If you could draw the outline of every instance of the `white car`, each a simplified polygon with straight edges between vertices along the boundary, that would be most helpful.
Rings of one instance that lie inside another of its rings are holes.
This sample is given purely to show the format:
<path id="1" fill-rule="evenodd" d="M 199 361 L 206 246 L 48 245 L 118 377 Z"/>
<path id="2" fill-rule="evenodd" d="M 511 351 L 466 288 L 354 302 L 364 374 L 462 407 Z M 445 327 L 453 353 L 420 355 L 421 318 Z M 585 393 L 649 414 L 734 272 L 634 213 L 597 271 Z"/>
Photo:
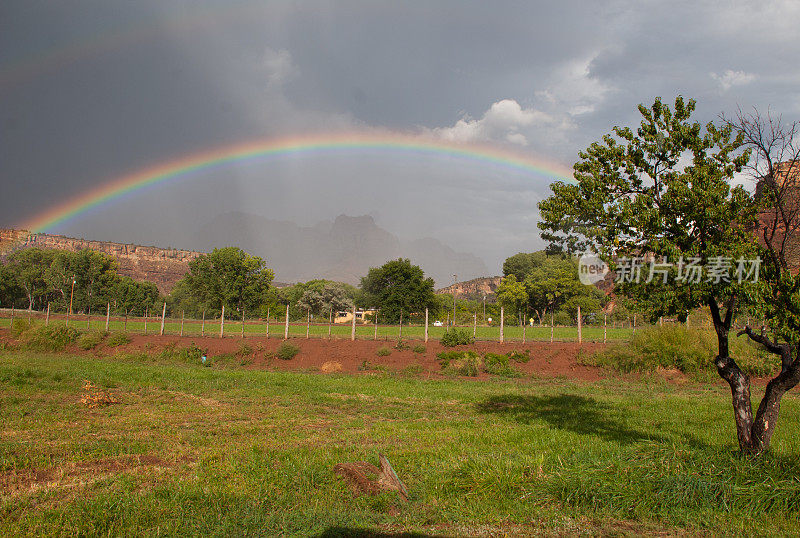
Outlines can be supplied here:
<path id="1" fill-rule="evenodd" d="M 443 324 L 442 322 L 437 320 L 433 322 L 433 326 L 439 327 L 443 326 Z"/>

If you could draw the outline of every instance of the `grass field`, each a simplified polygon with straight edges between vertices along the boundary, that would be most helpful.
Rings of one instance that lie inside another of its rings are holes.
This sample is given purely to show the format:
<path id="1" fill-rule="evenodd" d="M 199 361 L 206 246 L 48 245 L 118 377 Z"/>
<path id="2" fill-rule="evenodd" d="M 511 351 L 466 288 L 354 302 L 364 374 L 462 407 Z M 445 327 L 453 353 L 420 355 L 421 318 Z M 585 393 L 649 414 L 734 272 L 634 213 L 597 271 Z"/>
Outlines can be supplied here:
<path id="1" fill-rule="evenodd" d="M 785 398 L 771 453 L 760 460 L 737 456 L 727 387 L 720 385 L 675 386 L 661 382 L 624 382 L 614 378 L 594 384 L 575 384 L 563 379 L 507 381 L 428 380 L 397 375 L 345 376 L 207 368 L 180 364 L 0 351 L 0 534 L 298 535 L 337 536 L 357 534 L 359 530 L 412 531 L 433 535 L 564 533 L 680 533 L 761 534 L 797 532 L 800 506 L 800 407 L 793 393 Z M 376 462 L 379 451 L 387 455 L 411 493 L 405 504 L 392 493 L 356 498 L 331 471 L 335 463 L 362 460 Z M 121 403 L 91 410 L 80 403 L 86 378 L 118 399 Z"/>
<path id="2" fill-rule="evenodd" d="M 145 325 L 143 321 L 128 321 L 126 326 L 122 320 L 113 319 L 108 326 L 111 331 L 124 331 L 141 334 L 145 332 Z M 550 341 L 551 327 L 536 327 L 526 327 L 526 340 Z M 577 328 L 556 326 L 553 331 L 554 341 L 577 341 Z M 499 340 L 500 331 L 498 326 L 478 326 L 475 332 L 477 340 Z M 377 334 L 379 339 L 388 340 L 397 339 L 401 333 L 398 325 L 379 325 Z M 607 341 L 616 341 L 628 339 L 633 331 L 629 328 L 616 328 L 609 326 L 606 330 Z M 587 341 L 603 341 L 603 326 L 583 326 L 583 339 Z M 266 334 L 266 322 L 247 321 L 245 325 L 245 335 L 260 336 Z M 404 325 L 402 331 L 403 338 L 424 339 L 424 326 L 416 325 Z M 200 335 L 203 328 L 201 321 L 195 320 L 185 320 L 183 327 L 183 335 Z M 331 336 L 337 338 L 351 338 L 351 324 L 334 324 L 331 328 Z M 522 328 L 518 326 L 505 326 L 504 331 L 504 341 L 521 341 L 523 336 Z M 242 327 L 241 321 L 225 320 L 224 331 L 226 336 L 240 336 Z M 356 325 L 356 337 L 360 339 L 372 339 L 375 335 L 374 325 Z M 328 324 L 311 324 L 309 331 L 311 337 L 328 337 Z M 168 318 L 165 322 L 165 334 L 180 334 L 182 321 Z M 292 322 L 289 329 L 290 337 L 306 337 L 306 323 L 298 323 Z M 219 320 L 207 320 L 204 329 L 205 335 L 218 335 L 220 330 Z M 271 321 L 270 326 L 270 335 L 284 337 L 284 323 Z M 153 318 L 147 322 L 147 333 L 158 334 L 160 330 L 160 319 Z M 105 326 L 105 317 L 99 317 L 90 319 L 90 329 L 103 330 Z M 439 339 L 444 333 L 446 328 L 429 326 L 429 339 Z M 74 319 L 69 324 L 80 329 L 87 329 L 87 322 L 85 317 Z M 8 328 L 10 324 L 10 317 L 0 318 L 0 328 Z M 27 312 L 18 312 L 18 319 L 27 319 Z M 64 324 L 65 320 L 52 318 L 51 323 Z M 473 326 L 459 327 L 472 334 Z M 40 315 L 35 319 L 42 320 Z"/>

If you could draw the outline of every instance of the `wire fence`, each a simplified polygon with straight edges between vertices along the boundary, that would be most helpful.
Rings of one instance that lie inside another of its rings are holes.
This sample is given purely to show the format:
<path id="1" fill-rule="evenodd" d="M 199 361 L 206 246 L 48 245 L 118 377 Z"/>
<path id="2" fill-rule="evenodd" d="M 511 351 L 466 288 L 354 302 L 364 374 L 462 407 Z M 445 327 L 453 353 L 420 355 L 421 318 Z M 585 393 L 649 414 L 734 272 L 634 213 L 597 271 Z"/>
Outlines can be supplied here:
<path id="1" fill-rule="evenodd" d="M 225 319 L 215 318 L 199 319 L 153 316 L 132 316 L 75 314 L 7 309 L 0 309 L 0 328 L 11 328 L 13 324 L 30 320 L 38 324 L 68 325 L 80 330 L 122 332 L 137 334 L 206 337 L 319 338 L 373 340 L 426 340 L 439 340 L 452 326 L 436 326 L 431 323 L 426 327 L 424 323 L 384 324 L 367 322 L 347 323 L 316 322 L 308 320 L 291 320 L 287 323 L 285 317 L 265 319 Z M 603 324 L 581 325 L 531 325 L 479 324 L 476 319 L 472 324 L 456 324 L 456 328 L 473 336 L 476 341 L 526 342 L 530 341 L 575 342 L 605 342 L 627 340 L 642 326 L 605 320 Z"/>

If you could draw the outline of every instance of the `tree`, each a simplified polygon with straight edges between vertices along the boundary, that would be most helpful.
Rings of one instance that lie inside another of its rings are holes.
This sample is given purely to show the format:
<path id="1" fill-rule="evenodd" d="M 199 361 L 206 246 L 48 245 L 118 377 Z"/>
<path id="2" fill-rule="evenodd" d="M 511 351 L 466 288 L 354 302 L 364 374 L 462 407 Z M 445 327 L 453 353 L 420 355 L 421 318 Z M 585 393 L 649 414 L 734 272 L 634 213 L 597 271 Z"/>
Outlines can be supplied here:
<path id="1" fill-rule="evenodd" d="M 513 276 L 524 284 L 528 298 L 527 305 L 542 325 L 546 316 L 568 306 L 569 317 L 576 317 L 576 308 L 579 303 L 584 312 L 598 311 L 605 295 L 594 286 L 585 285 L 580 282 L 578 274 L 578 263 L 574 257 L 557 254 L 549 255 L 544 251 L 529 253 L 519 253 L 506 259 L 503 265 L 506 277 Z"/>
<path id="2" fill-rule="evenodd" d="M 104 308 L 111 299 L 111 290 L 114 282 L 117 277 L 117 261 L 108 255 L 89 249 L 81 249 L 70 258 L 73 265 L 73 273 L 76 279 L 74 309 L 79 311 L 84 309 L 88 312 Z"/>
<path id="3" fill-rule="evenodd" d="M 6 267 L 6 273 L 24 293 L 27 299 L 29 311 L 33 309 L 41 298 L 47 293 L 47 283 L 45 279 L 45 272 L 53 259 L 54 251 L 35 248 L 17 250 L 12 253 Z"/>
<path id="4" fill-rule="evenodd" d="M 535 268 L 540 267 L 548 257 L 544 251 L 530 253 L 519 253 L 506 259 L 503 264 L 503 272 L 504 276 L 514 275 L 519 282 L 524 281 L 527 277 Z"/>
<path id="5" fill-rule="evenodd" d="M 376 306 L 380 308 L 381 318 L 390 323 L 399 321 L 401 314 L 407 316 L 412 313 L 435 307 L 437 302 L 434 292 L 434 282 L 432 278 L 425 278 L 422 269 L 418 266 L 414 265 L 407 259 L 399 259 L 388 262 L 379 268 L 371 268 L 366 276 L 361 278 L 361 288 L 365 293 L 366 299 L 371 304 L 363 306 Z"/>
<path id="6" fill-rule="evenodd" d="M 501 283 L 496 292 L 498 299 L 503 306 L 508 306 L 513 308 L 517 314 L 520 324 L 524 324 L 523 317 L 525 313 L 525 307 L 528 301 L 528 295 L 525 284 L 518 281 L 516 275 L 512 273 L 501 280 Z"/>
<path id="7" fill-rule="evenodd" d="M 315 315 L 322 316 L 327 315 L 333 312 L 349 310 L 353 307 L 353 300 L 346 284 L 338 282 L 319 280 L 309 282 L 304 292 L 297 302 L 298 307 L 304 310 L 308 310 Z"/>
<path id="8" fill-rule="evenodd" d="M 14 306 L 18 299 L 22 298 L 24 295 L 22 291 L 18 286 L 15 278 L 10 268 L 9 268 L 0 261 L 0 305 L 7 306 Z"/>
<path id="9" fill-rule="evenodd" d="M 773 337 L 768 337 L 766 325 L 756 330 L 746 325 L 738 334 L 746 336 L 780 358 L 780 372 L 768 382 L 764 395 L 754 417 L 750 406 L 749 379 L 742 384 L 743 396 L 748 405 L 743 406 L 743 420 L 753 453 L 768 449 L 777 422 L 782 396 L 800 382 L 800 276 L 797 271 L 800 261 L 800 156 L 800 122 L 784 124 L 780 117 L 763 116 L 755 108 L 752 114 L 746 114 L 739 110 L 736 118 L 732 120 L 722 118 L 725 123 L 738 131 L 746 147 L 752 151 L 754 157 L 748 162 L 747 171 L 757 181 L 756 196 L 760 211 L 757 236 L 765 252 L 765 263 L 760 286 L 756 314 L 765 319 Z"/>
<path id="10" fill-rule="evenodd" d="M 643 119 L 637 131 L 618 127 L 579 155 L 581 160 L 574 167 L 577 184 L 554 183 L 552 196 L 540 203 L 542 237 L 555 249 L 573 252 L 592 250 L 601 255 L 622 277 L 615 287 L 619 291 L 643 298 L 666 290 L 673 299 L 662 308 L 665 314 L 680 314 L 699 305 L 708 305 L 717 336 L 718 353 L 714 360 L 718 373 L 730 386 L 740 450 L 757 454 L 767 446 L 754 442 L 750 418 L 749 380 L 729 354 L 729 335 L 737 308 L 755 297 L 756 285 L 746 280 L 710 278 L 687 281 L 686 260 L 697 260 L 700 266 L 708 267 L 725 260 L 755 259 L 759 251 L 753 235 L 757 209 L 754 197 L 742 187 L 731 185 L 734 173 L 739 172 L 749 159 L 749 151 L 740 151 L 745 137 L 730 125 L 717 126 L 710 122 L 704 127 L 690 120 L 696 102 L 677 97 L 673 111 L 658 98 L 651 107 L 638 106 Z M 632 277 L 643 267 L 652 274 L 657 266 L 664 271 L 648 281 Z"/>
<path id="11" fill-rule="evenodd" d="M 193 296 L 200 307 L 210 312 L 219 312 L 223 305 L 230 309 L 258 312 L 267 299 L 267 294 L 274 275 L 261 258 L 250 255 L 236 247 L 213 249 L 212 253 L 198 257 L 189 263 L 190 272 L 184 277 L 185 283 L 181 284 L 181 289 Z"/>
<path id="12" fill-rule="evenodd" d="M 151 282 L 138 282 L 126 276 L 118 276 L 115 280 L 112 286 L 109 294 L 112 301 L 116 303 L 116 308 L 124 312 L 125 316 L 134 313 L 139 313 L 144 315 L 147 310 L 153 311 L 159 302 L 160 296 L 157 286 Z"/>

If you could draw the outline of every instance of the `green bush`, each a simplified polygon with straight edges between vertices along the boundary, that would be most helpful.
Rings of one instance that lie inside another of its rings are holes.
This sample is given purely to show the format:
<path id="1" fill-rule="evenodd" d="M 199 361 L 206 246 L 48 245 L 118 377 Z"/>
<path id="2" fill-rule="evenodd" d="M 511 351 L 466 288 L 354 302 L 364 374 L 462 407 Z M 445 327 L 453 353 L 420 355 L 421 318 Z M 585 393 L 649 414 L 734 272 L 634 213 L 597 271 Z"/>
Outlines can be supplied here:
<path id="1" fill-rule="evenodd" d="M 398 339 L 395 346 L 393 347 L 397 350 L 404 350 L 409 348 L 409 345 L 402 340 L 403 339 Z"/>
<path id="2" fill-rule="evenodd" d="M 188 347 L 178 347 L 175 343 L 170 343 L 163 349 L 159 355 L 159 359 L 170 362 L 180 362 L 188 364 L 201 364 L 201 358 L 204 353 L 195 343 L 191 343 Z"/>
<path id="3" fill-rule="evenodd" d="M 106 340 L 106 345 L 109 347 L 118 347 L 127 344 L 131 342 L 131 337 L 126 333 L 120 332 L 110 334 Z"/>
<path id="4" fill-rule="evenodd" d="M 475 352 L 470 350 L 458 351 L 441 352 L 437 356 L 441 363 L 443 372 L 451 375 L 470 376 L 477 376 L 481 368 L 482 360 L 480 356 Z"/>
<path id="5" fill-rule="evenodd" d="M 52 352 L 61 351 L 68 345 L 75 342 L 79 337 L 81 333 L 73 327 L 69 327 L 62 325 L 51 325 L 49 326 L 31 326 L 29 330 L 25 331 L 21 336 L 24 342 L 24 346 L 29 349 L 40 351 L 48 351 Z"/>
<path id="6" fill-rule="evenodd" d="M 675 369 L 690 375 L 702 375 L 713 374 L 716 370 L 713 360 L 717 350 L 716 334 L 712 331 L 692 328 L 687 328 L 683 325 L 665 325 L 638 329 L 629 342 L 616 345 L 607 350 L 582 359 L 583 363 L 611 368 L 623 372 L 642 372 L 653 371 L 658 368 Z M 763 349 L 747 340 L 733 336 L 730 341 L 730 352 L 744 372 L 749 375 L 762 376 L 770 374 L 777 364 Z"/>
<path id="7" fill-rule="evenodd" d="M 15 338 L 19 338 L 23 334 L 27 332 L 36 327 L 36 323 L 32 320 L 25 318 L 16 318 L 13 322 L 11 329 L 11 333 Z"/>
<path id="8" fill-rule="evenodd" d="M 413 352 L 418 354 L 422 354 L 426 352 L 426 347 L 421 344 L 417 344 L 412 350 Z"/>
<path id="9" fill-rule="evenodd" d="M 287 342 L 283 342 L 278 348 L 275 354 L 278 359 L 285 360 L 291 360 L 300 352 L 300 348 Z"/>
<path id="10" fill-rule="evenodd" d="M 468 345 L 474 343 L 474 340 L 471 334 L 468 330 L 464 329 L 452 328 L 454 329 L 447 330 L 440 340 L 441 344 L 446 347 L 452 347 L 460 345 Z"/>
<path id="11" fill-rule="evenodd" d="M 509 359 L 515 362 L 520 363 L 527 363 L 530 359 L 530 350 L 525 350 L 524 352 L 519 350 L 513 350 L 508 355 Z"/>
<path id="12" fill-rule="evenodd" d="M 484 362 L 487 367 L 504 366 L 509 366 L 509 356 L 504 354 L 498 354 L 489 352 L 484 355 Z"/>
<path id="13" fill-rule="evenodd" d="M 94 332 L 86 332 L 82 334 L 78 337 L 77 344 L 81 349 L 88 350 L 94 349 L 98 345 L 101 343 L 106 336 L 105 332 L 92 331 Z"/>
<path id="14" fill-rule="evenodd" d="M 379 356 L 387 356 L 391 354 L 391 350 L 388 347 L 384 346 L 378 349 L 377 348 L 376 354 Z"/>
<path id="15" fill-rule="evenodd" d="M 521 377 L 522 373 L 517 368 L 510 364 L 511 355 L 519 352 L 513 352 L 509 354 L 499 354 L 489 352 L 484 355 L 483 367 L 483 371 L 492 375 L 495 375 L 503 377 Z"/>

